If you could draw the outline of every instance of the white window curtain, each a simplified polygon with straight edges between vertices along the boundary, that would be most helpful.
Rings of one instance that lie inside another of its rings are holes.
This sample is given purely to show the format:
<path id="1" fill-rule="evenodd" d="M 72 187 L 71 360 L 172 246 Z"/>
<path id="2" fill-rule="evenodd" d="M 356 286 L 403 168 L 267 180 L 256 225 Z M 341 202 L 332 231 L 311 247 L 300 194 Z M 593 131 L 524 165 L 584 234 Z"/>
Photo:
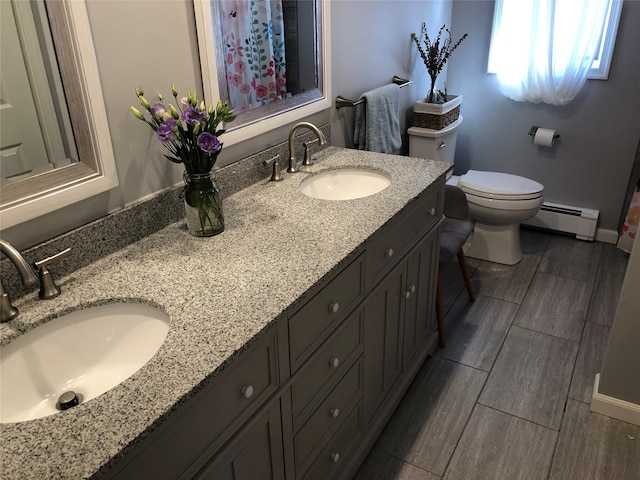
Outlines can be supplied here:
<path id="1" fill-rule="evenodd" d="M 496 0 L 490 54 L 490 64 L 497 75 L 502 93 L 513 100 L 562 105 L 569 103 L 582 89 L 599 47 L 611 0 Z"/>

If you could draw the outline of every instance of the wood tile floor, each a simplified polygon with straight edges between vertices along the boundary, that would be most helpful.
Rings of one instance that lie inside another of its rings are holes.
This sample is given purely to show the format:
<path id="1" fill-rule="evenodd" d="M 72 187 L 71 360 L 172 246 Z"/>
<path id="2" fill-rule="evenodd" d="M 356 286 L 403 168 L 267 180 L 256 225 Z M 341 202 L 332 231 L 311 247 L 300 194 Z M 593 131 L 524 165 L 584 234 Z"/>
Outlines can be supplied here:
<path id="1" fill-rule="evenodd" d="M 455 258 L 443 271 L 448 345 L 425 362 L 412 385 L 355 478 L 359 480 L 513 480 L 517 479 L 640 480 L 640 427 L 635 426 L 590 412 L 589 407 L 595 375 L 601 369 L 628 257 L 613 245 L 580 241 L 573 238 L 534 230 L 522 229 L 522 241 L 525 257 L 518 265 L 510 267 L 468 258 L 477 300 L 469 303 Z"/>

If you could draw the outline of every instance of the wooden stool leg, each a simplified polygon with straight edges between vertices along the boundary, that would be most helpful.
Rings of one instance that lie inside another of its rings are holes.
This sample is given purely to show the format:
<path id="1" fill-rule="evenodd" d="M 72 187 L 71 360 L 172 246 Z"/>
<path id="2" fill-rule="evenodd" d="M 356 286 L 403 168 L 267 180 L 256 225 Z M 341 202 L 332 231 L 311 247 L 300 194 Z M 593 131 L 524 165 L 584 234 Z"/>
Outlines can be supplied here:
<path id="1" fill-rule="evenodd" d="M 467 265 L 465 256 L 462 249 L 460 249 L 457 255 L 464 280 L 470 301 L 475 301 L 475 294 L 471 282 L 469 271 Z"/>
<path id="2" fill-rule="evenodd" d="M 439 343 L 440 347 L 445 347 L 446 341 L 444 319 L 443 295 L 442 282 L 442 276 L 440 268 L 438 272 L 437 291 L 436 304 L 439 339 Z"/>

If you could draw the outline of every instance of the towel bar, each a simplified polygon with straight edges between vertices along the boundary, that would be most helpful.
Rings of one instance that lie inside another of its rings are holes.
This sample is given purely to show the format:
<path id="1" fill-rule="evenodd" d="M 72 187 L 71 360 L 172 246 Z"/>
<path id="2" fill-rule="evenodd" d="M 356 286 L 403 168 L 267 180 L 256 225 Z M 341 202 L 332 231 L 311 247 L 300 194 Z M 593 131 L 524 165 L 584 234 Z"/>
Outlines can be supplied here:
<path id="1" fill-rule="evenodd" d="M 360 99 L 355 101 L 345 98 L 341 96 L 336 96 L 336 110 L 345 107 L 353 107 L 360 104 L 364 102 L 364 99 Z M 411 80 L 404 79 L 395 75 L 392 79 L 392 82 L 396 84 L 401 88 L 408 85 L 412 84 Z"/>

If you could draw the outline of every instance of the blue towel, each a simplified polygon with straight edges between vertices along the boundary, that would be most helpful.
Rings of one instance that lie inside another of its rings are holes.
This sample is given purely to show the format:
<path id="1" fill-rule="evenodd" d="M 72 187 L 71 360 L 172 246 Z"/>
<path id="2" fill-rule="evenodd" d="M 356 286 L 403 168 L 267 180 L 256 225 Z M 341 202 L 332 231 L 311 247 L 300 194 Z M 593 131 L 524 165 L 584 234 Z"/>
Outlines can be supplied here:
<path id="1" fill-rule="evenodd" d="M 383 153 L 391 153 L 401 148 L 402 144 L 400 130 L 398 110 L 399 106 L 399 86 L 393 83 L 364 93 L 361 97 L 366 101 L 357 105 L 355 122 L 354 143 L 357 149 Z"/>

